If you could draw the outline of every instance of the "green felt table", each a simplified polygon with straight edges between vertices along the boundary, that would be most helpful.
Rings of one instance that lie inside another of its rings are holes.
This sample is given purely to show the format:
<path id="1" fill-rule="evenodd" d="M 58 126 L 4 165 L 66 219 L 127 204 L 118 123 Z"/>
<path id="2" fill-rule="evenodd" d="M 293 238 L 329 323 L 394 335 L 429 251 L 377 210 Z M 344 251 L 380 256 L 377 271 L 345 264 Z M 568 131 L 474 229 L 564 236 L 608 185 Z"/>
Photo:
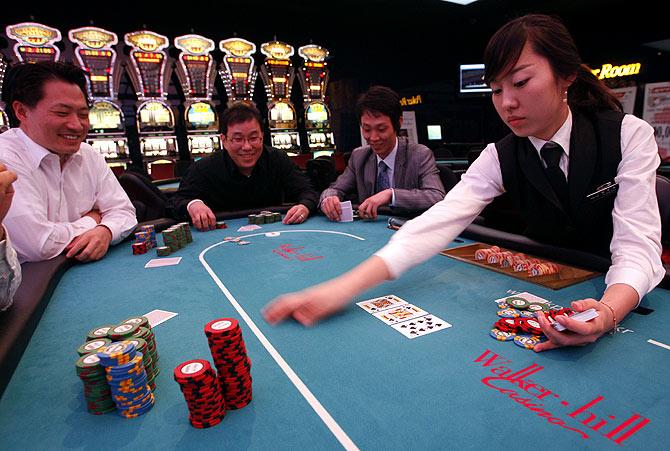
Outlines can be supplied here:
<path id="1" fill-rule="evenodd" d="M 135 256 L 127 242 L 115 247 L 99 262 L 71 267 L 62 278 L 0 402 L 0 449 L 339 449 L 473 449 L 514 447 L 520 449 L 666 449 L 670 436 L 670 388 L 666 380 L 670 364 L 670 350 L 648 341 L 670 344 L 670 292 L 656 288 L 642 303 L 654 312 L 647 315 L 632 314 L 623 322 L 620 333 L 603 337 L 597 344 L 537 354 L 508 342 L 499 342 L 488 336 L 492 324 L 497 320 L 495 299 L 524 290 L 565 306 L 573 299 L 599 296 L 604 286 L 603 276 L 555 291 L 439 255 L 401 276 L 359 296 L 356 301 L 393 293 L 450 323 L 453 327 L 410 340 L 356 305 L 310 329 L 291 321 L 272 327 L 263 321 L 260 309 L 275 296 L 326 280 L 358 264 L 385 243 L 394 232 L 386 228 L 385 217 L 373 222 L 333 223 L 317 216 L 300 225 L 266 224 L 258 231 L 236 232 L 247 220 L 230 220 L 228 229 L 193 234 L 194 242 L 174 255 L 183 257 L 180 265 L 149 269 L 143 267 L 156 253 Z M 161 366 L 154 409 L 139 418 L 125 419 L 113 413 L 97 417 L 86 412 L 81 383 L 75 372 L 76 350 L 90 329 L 157 309 L 179 313 L 154 329 Z M 176 365 L 194 357 L 212 361 L 203 327 L 209 320 L 230 316 L 239 319 L 252 365 L 254 400 L 244 409 L 229 412 L 221 424 L 203 431 L 189 426 L 185 401 L 171 373 Z M 242 246 L 222 240 L 227 236 L 246 236 L 251 245 Z M 461 239 L 452 246 L 470 243 Z"/>

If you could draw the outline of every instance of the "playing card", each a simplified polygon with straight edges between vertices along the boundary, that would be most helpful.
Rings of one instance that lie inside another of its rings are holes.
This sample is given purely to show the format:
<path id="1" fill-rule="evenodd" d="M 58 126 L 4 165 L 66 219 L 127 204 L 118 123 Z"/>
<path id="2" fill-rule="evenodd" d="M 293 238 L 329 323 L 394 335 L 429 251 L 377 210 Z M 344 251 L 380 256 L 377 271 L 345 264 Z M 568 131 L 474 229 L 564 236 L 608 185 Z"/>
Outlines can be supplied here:
<path id="1" fill-rule="evenodd" d="M 386 310 L 395 307 L 409 303 L 395 295 L 388 295 L 381 297 L 359 302 L 355 305 L 357 305 L 366 311 L 370 313 L 374 313 Z"/>
<path id="2" fill-rule="evenodd" d="M 410 339 L 418 337 L 451 327 L 452 325 L 433 315 L 429 314 L 411 320 L 392 325 L 392 327 Z"/>
<path id="3" fill-rule="evenodd" d="M 170 266 L 179 264 L 182 258 L 183 257 L 171 257 L 169 258 L 161 258 L 153 259 L 145 264 L 145 268 L 152 268 L 166 266 Z"/>
<path id="4" fill-rule="evenodd" d="M 169 319 L 170 319 L 177 315 L 177 313 L 157 309 L 142 315 L 147 318 L 151 327 L 154 327 Z"/>
<path id="5" fill-rule="evenodd" d="M 260 229 L 263 227 L 253 224 L 249 225 L 246 225 L 241 227 L 236 231 L 240 232 L 244 232 L 251 231 L 259 229 Z"/>
<path id="6" fill-rule="evenodd" d="M 403 305 L 395 307 L 379 312 L 372 314 L 385 323 L 391 325 L 419 317 L 425 315 L 429 313 L 412 304 L 407 303 Z"/>
<path id="7" fill-rule="evenodd" d="M 341 209 L 340 222 L 352 222 L 353 220 L 353 210 L 352 206 L 351 201 L 347 201 L 345 202 L 341 202 Z"/>
<path id="8" fill-rule="evenodd" d="M 577 313 L 570 316 L 570 318 L 580 321 L 585 322 L 589 321 L 599 316 L 597 311 L 593 307 L 582 312 Z M 552 325 L 559 333 L 567 329 L 564 326 L 557 322 L 552 322 Z"/>

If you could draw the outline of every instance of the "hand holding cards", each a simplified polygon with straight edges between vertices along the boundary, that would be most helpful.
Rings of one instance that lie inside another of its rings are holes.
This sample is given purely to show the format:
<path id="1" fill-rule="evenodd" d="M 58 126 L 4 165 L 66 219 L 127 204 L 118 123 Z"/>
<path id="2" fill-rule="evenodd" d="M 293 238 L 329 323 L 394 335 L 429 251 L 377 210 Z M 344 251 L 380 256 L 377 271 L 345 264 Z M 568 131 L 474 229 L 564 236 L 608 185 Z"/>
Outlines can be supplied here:
<path id="1" fill-rule="evenodd" d="M 583 322 L 586 322 L 599 316 L 597 311 L 593 307 L 582 312 L 576 313 L 568 317 L 572 319 Z M 552 325 L 557 331 L 561 332 L 567 329 L 564 326 L 557 322 L 552 318 L 548 317 Z"/>

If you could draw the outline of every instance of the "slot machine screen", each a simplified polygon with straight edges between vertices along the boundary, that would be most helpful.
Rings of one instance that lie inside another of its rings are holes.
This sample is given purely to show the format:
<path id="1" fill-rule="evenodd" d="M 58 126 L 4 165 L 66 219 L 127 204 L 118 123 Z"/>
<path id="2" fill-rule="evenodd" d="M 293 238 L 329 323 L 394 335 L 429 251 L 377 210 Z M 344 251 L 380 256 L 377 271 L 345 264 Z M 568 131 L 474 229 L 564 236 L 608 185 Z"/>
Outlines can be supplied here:
<path id="1" fill-rule="evenodd" d="M 172 129 L 174 126 L 171 112 L 166 105 L 158 102 L 148 102 L 142 106 L 139 112 L 139 118 L 141 129 L 149 128 L 154 130 L 165 129 Z"/>
<path id="2" fill-rule="evenodd" d="M 216 121 L 216 117 L 212 106 L 204 102 L 197 102 L 190 106 L 187 112 L 187 122 L 193 127 L 197 129 L 209 129 Z"/>
<path id="3" fill-rule="evenodd" d="M 104 132 L 115 131 L 123 131 L 122 118 L 122 113 L 116 106 L 108 102 L 95 102 L 89 111 L 90 131 Z"/>
<path id="4" fill-rule="evenodd" d="M 294 121 L 294 113 L 288 104 L 284 103 L 276 103 L 270 111 L 270 119 L 273 121 L 277 121 L 281 122 L 286 121 Z"/>
<path id="5" fill-rule="evenodd" d="M 313 126 L 317 127 L 322 126 L 328 122 L 328 113 L 326 108 L 323 104 L 315 103 L 310 105 L 307 109 L 306 116 L 308 122 Z"/>
<path id="6" fill-rule="evenodd" d="M 484 64 L 465 64 L 460 66 L 460 94 L 475 93 L 484 93 L 491 92 L 491 90 L 484 81 L 485 68 Z"/>

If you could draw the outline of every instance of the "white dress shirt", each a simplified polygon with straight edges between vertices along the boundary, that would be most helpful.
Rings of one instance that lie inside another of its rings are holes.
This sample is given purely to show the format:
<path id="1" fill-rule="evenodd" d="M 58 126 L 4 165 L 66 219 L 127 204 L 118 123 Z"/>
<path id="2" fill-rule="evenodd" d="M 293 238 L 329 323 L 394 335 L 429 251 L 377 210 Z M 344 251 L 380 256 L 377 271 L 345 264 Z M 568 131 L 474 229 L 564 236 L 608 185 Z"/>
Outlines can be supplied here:
<path id="1" fill-rule="evenodd" d="M 58 156 L 33 141 L 19 128 L 14 128 L 0 135 L 0 161 L 17 174 L 17 180 L 14 184 L 15 194 L 4 224 L 12 237 L 12 241 L 21 262 L 46 260 L 61 254 L 67 245 L 77 236 L 97 226 L 95 220 L 85 214 L 94 209 L 100 212 L 102 218 L 101 223 L 112 232 L 112 244 L 119 242 L 129 234 L 137 224 L 135 209 L 102 156 L 88 144 L 82 143 L 78 152 L 72 155 L 62 167 Z"/>
<path id="2" fill-rule="evenodd" d="M 641 298 L 655 287 L 664 277 L 665 271 L 660 260 L 661 250 L 661 225 L 655 190 L 655 173 L 660 161 L 653 128 L 647 123 L 632 115 L 625 115 L 621 126 L 621 144 L 622 158 L 614 181 L 620 185 L 613 207 L 613 235 L 610 246 L 612 262 L 605 279 L 607 286 L 623 282 L 635 289 Z M 383 259 L 392 277 L 396 278 L 409 268 L 426 260 L 443 249 L 496 197 L 504 193 L 501 169 L 495 144 L 489 144 L 462 177 L 461 181 L 438 203 L 422 215 L 406 223 L 392 238 L 389 243 L 375 254 Z M 551 140 L 561 145 L 564 151 L 559 164 L 564 173 L 568 175 L 572 114 Z M 538 151 L 546 141 L 530 137 L 531 142 Z"/>
<path id="3" fill-rule="evenodd" d="M 6 231 L 4 237 L 0 242 L 0 312 L 5 310 L 12 305 L 14 295 L 21 283 L 22 278 L 21 267 L 18 261 L 17 255 L 11 244 L 9 236 Z"/>

